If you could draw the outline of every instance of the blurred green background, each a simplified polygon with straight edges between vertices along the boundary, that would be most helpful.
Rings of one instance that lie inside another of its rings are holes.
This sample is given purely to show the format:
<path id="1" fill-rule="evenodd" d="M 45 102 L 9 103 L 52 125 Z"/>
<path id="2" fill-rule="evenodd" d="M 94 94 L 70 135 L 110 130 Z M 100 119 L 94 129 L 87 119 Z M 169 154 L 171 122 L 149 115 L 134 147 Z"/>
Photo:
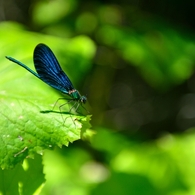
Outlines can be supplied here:
<path id="1" fill-rule="evenodd" d="M 67 55 L 67 61 L 71 61 L 72 66 L 67 66 L 68 74 L 77 89 L 88 98 L 87 108 L 92 114 L 92 128 L 97 132 L 91 142 L 79 141 L 73 143 L 67 148 L 46 151 L 44 157 L 44 171 L 47 181 L 40 194 L 45 195 L 49 194 L 56 195 L 66 194 L 71 195 L 109 195 L 153 195 L 191 195 L 195 194 L 195 133 L 194 129 L 195 123 L 195 38 L 194 33 L 195 29 L 194 12 L 195 2 L 191 0 L 182 1 L 154 0 L 111 1 L 51 0 L 28 1 L 24 0 L 5 0 L 0 2 L 1 11 L 0 19 L 2 23 L 0 25 L 9 32 L 1 36 L 0 40 L 6 40 L 8 46 L 17 53 L 17 59 L 23 59 L 20 53 L 20 49 L 30 58 L 35 45 L 30 44 L 28 50 L 24 50 L 22 44 L 15 49 L 16 40 L 11 38 L 15 35 L 14 27 L 34 34 L 35 41 L 38 33 L 47 37 L 49 43 L 55 45 L 55 50 L 72 46 L 70 44 L 50 43 L 50 36 L 59 38 L 63 40 L 74 40 L 76 36 L 84 35 L 95 43 L 96 51 L 91 51 L 93 57 L 90 63 L 82 67 L 82 58 L 58 52 L 59 60 L 63 65 L 63 55 Z M 21 40 L 26 43 L 26 49 L 30 41 L 22 36 L 18 35 L 17 45 Z M 85 44 L 85 38 L 82 43 Z"/>

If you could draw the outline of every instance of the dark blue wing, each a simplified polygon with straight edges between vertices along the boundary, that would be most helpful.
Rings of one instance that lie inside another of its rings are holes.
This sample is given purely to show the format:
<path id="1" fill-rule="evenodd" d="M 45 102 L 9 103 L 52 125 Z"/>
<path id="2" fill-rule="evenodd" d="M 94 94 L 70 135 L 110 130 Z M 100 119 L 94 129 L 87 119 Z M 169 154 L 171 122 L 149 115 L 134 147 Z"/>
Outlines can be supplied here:
<path id="1" fill-rule="evenodd" d="M 41 80 L 43 81 L 52 87 L 64 93 L 68 94 L 69 91 L 74 89 L 74 88 L 70 80 L 66 74 L 64 73 L 59 64 L 55 56 L 49 47 L 43 44 L 38 44 L 35 49 L 34 52 L 34 56 L 33 56 L 35 68 Z"/>

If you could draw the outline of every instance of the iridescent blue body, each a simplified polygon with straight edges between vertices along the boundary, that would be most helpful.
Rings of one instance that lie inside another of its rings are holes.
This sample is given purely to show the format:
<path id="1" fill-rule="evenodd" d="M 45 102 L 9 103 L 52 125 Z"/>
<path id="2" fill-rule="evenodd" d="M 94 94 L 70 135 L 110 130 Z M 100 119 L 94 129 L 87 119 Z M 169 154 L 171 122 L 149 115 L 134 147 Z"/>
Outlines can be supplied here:
<path id="1" fill-rule="evenodd" d="M 44 44 L 40 43 L 35 48 L 33 57 L 34 63 L 35 68 L 37 72 L 36 72 L 32 70 L 27 66 L 19 61 L 11 57 L 6 56 L 7 59 L 21 66 L 27 70 L 35 76 L 50 86 L 71 97 L 71 100 L 77 101 L 79 103 L 86 103 L 87 99 L 85 96 L 81 96 L 79 92 L 74 87 L 70 80 L 63 70 L 61 68 L 55 56 L 49 47 Z"/>

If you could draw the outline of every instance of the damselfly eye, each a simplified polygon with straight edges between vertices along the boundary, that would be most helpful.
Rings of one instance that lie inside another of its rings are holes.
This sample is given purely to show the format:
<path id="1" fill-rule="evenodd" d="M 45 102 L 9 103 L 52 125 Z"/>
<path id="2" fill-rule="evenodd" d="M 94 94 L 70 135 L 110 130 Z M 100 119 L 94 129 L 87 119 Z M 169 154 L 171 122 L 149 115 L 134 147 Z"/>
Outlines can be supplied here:
<path id="1" fill-rule="evenodd" d="M 81 102 L 85 104 L 87 100 L 88 99 L 84 96 L 81 97 Z"/>

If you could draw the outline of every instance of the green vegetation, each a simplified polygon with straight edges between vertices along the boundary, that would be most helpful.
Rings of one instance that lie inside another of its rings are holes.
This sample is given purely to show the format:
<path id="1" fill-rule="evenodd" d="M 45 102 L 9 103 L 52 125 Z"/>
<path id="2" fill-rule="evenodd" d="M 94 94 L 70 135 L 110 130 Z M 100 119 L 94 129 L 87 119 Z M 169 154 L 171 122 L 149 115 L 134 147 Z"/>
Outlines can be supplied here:
<path id="1" fill-rule="evenodd" d="M 191 195 L 195 194 L 194 180 L 195 176 L 195 133 L 194 129 L 195 119 L 194 71 L 195 57 L 195 37 L 192 30 L 166 22 L 166 15 L 144 11 L 140 1 L 135 1 L 128 4 L 116 2 L 105 4 L 99 1 L 87 2 L 75 0 L 57 0 L 53 1 L 38 1 L 26 2 L 26 6 L 30 7 L 27 18 L 23 17 L 23 25 L 19 17 L 14 18 L 14 13 L 18 16 L 26 13 L 24 7 L 14 12 L 6 12 L 13 21 L 5 21 L 0 23 L 1 51 L 0 63 L 0 164 L 0 194 L 25 195 L 35 194 L 46 195 L 71 195 L 128 195 Z M 33 50 L 38 43 L 45 43 L 53 50 L 60 64 L 78 90 L 89 99 L 85 106 L 86 110 L 81 107 L 78 114 L 68 112 L 71 106 L 66 104 L 60 113 L 59 106 L 66 103 L 66 100 L 58 101 L 53 111 L 54 104 L 62 94 L 48 86 L 19 66 L 7 60 L 4 56 L 10 56 L 22 62 L 33 69 Z M 8 8 L 14 8 L 13 4 Z"/>

